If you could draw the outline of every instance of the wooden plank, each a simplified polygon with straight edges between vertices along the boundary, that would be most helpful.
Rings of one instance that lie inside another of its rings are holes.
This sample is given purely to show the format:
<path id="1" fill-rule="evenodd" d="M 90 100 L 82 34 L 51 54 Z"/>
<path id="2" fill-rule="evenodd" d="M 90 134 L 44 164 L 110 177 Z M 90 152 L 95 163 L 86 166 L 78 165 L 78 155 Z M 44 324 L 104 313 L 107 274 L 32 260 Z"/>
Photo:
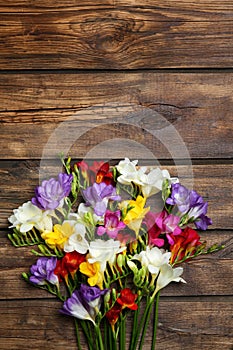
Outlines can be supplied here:
<path id="1" fill-rule="evenodd" d="M 0 69 L 74 69 L 128 69 L 151 68 L 209 68 L 232 67 L 233 62 L 232 27 L 233 29 L 232 18 L 233 14 L 232 7 L 226 7 L 222 19 L 207 10 L 207 14 L 204 10 L 192 13 L 192 5 L 187 15 L 182 16 L 180 9 L 174 11 L 174 6 L 168 10 L 148 8 L 142 9 L 135 4 L 129 8 L 122 6 L 111 8 L 92 7 L 88 9 L 73 7 L 71 11 L 39 12 L 2 14 L 0 53 Z M 222 17 L 222 9 L 219 16 Z"/>
<path id="2" fill-rule="evenodd" d="M 1 124 L 0 135 L 0 148 L 4 150 L 1 158 L 40 158 L 48 140 L 58 126 L 65 122 L 62 126 L 67 126 L 66 138 L 52 144 L 50 152 L 51 156 L 56 156 L 59 148 L 65 142 L 71 146 L 75 139 L 72 153 L 82 157 L 91 149 L 102 142 L 116 137 L 125 139 L 125 143 L 119 143 L 117 147 L 106 147 L 106 143 L 102 144 L 102 154 L 106 154 L 106 150 L 110 149 L 112 158 L 120 158 L 123 151 L 138 154 L 140 145 L 145 145 L 158 158 L 171 158 L 171 155 L 163 144 L 158 140 L 158 132 L 168 132 L 165 142 L 169 143 L 176 158 L 183 158 L 180 154 L 180 145 L 165 127 L 170 126 L 172 132 L 178 132 L 186 145 L 192 158 L 232 158 L 232 127 L 233 123 L 232 110 L 232 94 L 233 86 L 232 73 L 190 74 L 175 74 L 151 72 L 130 73 L 68 74 L 24 74 L 0 75 L 0 120 Z M 80 132 L 85 131 L 87 126 L 91 130 L 77 143 L 78 136 L 73 140 Z M 131 142 L 130 147 L 125 146 L 129 139 L 136 142 Z M 135 127 L 135 118 L 139 119 Z M 151 129 L 155 133 L 150 135 Z"/>
<path id="3" fill-rule="evenodd" d="M 190 344 L 192 344 L 192 350 L 197 350 L 201 349 L 208 350 L 213 347 L 217 350 L 231 350 L 233 342 L 232 315 L 232 301 L 226 300 L 225 302 L 217 300 L 202 302 L 191 300 L 186 301 L 165 299 L 160 299 L 158 337 L 156 350 L 161 350 L 165 348 L 171 350 L 190 349 Z M 23 301 L 8 301 L 0 302 L 1 308 L 1 321 L 0 326 L 1 344 L 0 346 L 1 350 L 17 350 L 27 344 L 27 350 L 54 349 L 62 350 L 66 348 L 72 350 L 76 350 L 74 327 L 70 318 L 59 315 L 58 311 L 61 306 L 59 302 L 36 300 L 27 300 Z M 149 330 L 144 349 L 150 349 L 149 343 L 150 339 L 151 331 Z"/>
<path id="4" fill-rule="evenodd" d="M 212 228 L 223 229 L 233 229 L 233 219 L 231 211 L 232 205 L 232 195 L 233 181 L 232 179 L 233 165 L 229 164 L 220 164 L 210 165 L 194 165 L 193 169 L 194 189 L 198 191 L 209 204 L 208 214 L 213 220 Z M 6 161 L 0 163 L 1 202 L 0 203 L 0 227 L 4 228 L 8 226 L 7 219 L 11 214 L 13 209 L 21 205 L 25 202 L 33 197 L 35 188 L 39 182 L 39 171 L 41 168 L 37 162 L 29 161 Z M 173 176 L 179 175 L 181 183 L 187 186 L 191 185 L 192 181 L 190 170 L 190 165 L 185 166 L 180 165 L 176 166 L 162 166 L 168 169 Z M 44 169 L 44 174 L 48 176 L 57 176 L 58 170 L 62 171 L 58 160 L 59 167 L 53 167 L 48 161 L 48 165 Z"/>
<path id="5" fill-rule="evenodd" d="M 59 11 L 60 12 L 64 12 L 84 9 L 86 10 L 96 8 L 108 9 L 127 8 L 136 8 L 153 11 L 155 13 L 164 13 L 168 16 L 176 18 L 182 16 L 194 16 L 198 18 L 202 18 L 211 16 L 215 19 L 215 16 L 222 16 L 219 18 L 227 18 L 233 9 L 232 2 L 231 0 L 223 0 L 220 2 L 216 0 L 205 0 L 201 2 L 194 0 L 195 1 L 187 0 L 182 0 L 175 4 L 172 0 L 164 0 L 162 3 L 158 0 L 97 0 L 94 4 L 92 0 L 84 0 L 80 3 L 75 3 L 70 0 L 63 0 L 56 3 L 52 0 L 44 1 L 46 0 L 38 0 L 35 4 L 27 0 L 18 0 L 13 3 L 9 0 L 0 0 L 0 12 L 5 13 L 13 13 L 17 12 L 26 13 L 42 13 Z"/>

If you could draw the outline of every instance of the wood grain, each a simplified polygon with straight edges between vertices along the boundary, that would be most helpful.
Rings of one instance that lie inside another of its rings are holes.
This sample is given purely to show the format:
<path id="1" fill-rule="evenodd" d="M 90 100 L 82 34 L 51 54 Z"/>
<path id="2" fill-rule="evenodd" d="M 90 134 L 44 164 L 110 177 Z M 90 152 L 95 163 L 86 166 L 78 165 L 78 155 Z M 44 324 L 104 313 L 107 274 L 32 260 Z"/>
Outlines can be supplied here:
<path id="1" fill-rule="evenodd" d="M 225 298 L 226 302 L 217 299 L 216 301 L 197 301 L 192 299 L 187 301 L 166 299 L 161 298 L 159 313 L 159 320 L 157 350 L 167 349 L 180 350 L 180 348 L 188 350 L 192 343 L 192 350 L 196 350 L 203 349 L 208 350 L 212 348 L 219 350 L 225 349 L 232 350 L 233 339 L 232 318 L 231 314 L 232 308 L 232 301 Z M 62 350 L 67 347 L 72 350 L 76 349 L 73 324 L 69 318 L 58 314 L 61 303 L 50 300 L 33 300 L 17 301 L 0 301 L 1 311 L 1 318 L 0 329 L 1 341 L 0 350 L 7 350 L 17 350 L 27 344 L 27 349 L 32 350 L 46 349 L 51 350 L 55 349 Z M 144 348 L 149 350 L 150 330 Z M 190 309 L 192 316 L 190 318 Z"/>
<path id="2" fill-rule="evenodd" d="M 46 0 L 38 0 L 35 4 L 28 0 L 17 0 L 12 4 L 11 0 L 0 0 L 0 12 L 7 13 L 14 13 L 19 11 L 22 13 L 39 13 L 54 12 L 58 11 L 61 12 L 72 11 L 76 9 L 92 10 L 93 9 L 108 9 L 127 8 L 131 10 L 137 9 L 144 10 L 149 9 L 162 16 L 163 12 L 172 17 L 187 16 L 200 18 L 209 17 L 211 14 L 215 19 L 215 16 L 222 16 L 222 18 L 227 18 L 233 9 L 231 0 L 223 0 L 220 2 L 216 0 L 204 0 L 200 2 L 196 0 L 193 1 L 189 0 L 181 0 L 174 5 L 174 0 L 164 0 L 162 3 L 158 0 L 96 0 L 94 4 L 92 0 L 84 0 L 81 2 L 66 0 L 59 1 L 59 3 L 52 0 L 44 1 Z"/>
<path id="3" fill-rule="evenodd" d="M 216 16 L 213 12 L 218 14 L 218 10 L 214 3 L 211 11 L 206 13 L 201 5 L 197 11 L 192 11 L 193 7 L 190 3 L 184 15 L 180 9 L 174 9 L 170 2 L 167 7 L 155 10 L 156 6 L 151 7 L 142 2 L 134 7 L 124 7 L 124 3 L 104 8 L 98 6 L 89 8 L 72 6 L 71 11 L 60 11 L 58 7 L 54 12 L 41 10 L 34 12 L 33 7 L 29 13 L 21 11 L 14 13 L 1 13 L 2 20 L 0 50 L 0 69 L 75 69 L 128 69 L 151 68 L 167 68 L 226 67 L 231 68 L 233 63 L 233 46 L 231 42 L 233 24 L 232 23 L 233 10 L 232 5 Z"/>
<path id="4" fill-rule="evenodd" d="M 36 258 L 28 248 L 14 249 L 7 238 L 7 218 L 15 208 L 32 197 L 34 188 L 42 176 L 57 174 L 57 154 L 67 146 L 67 152 L 75 158 L 91 158 L 120 159 L 125 156 L 152 163 L 156 159 L 189 186 L 192 182 L 189 163 L 189 155 L 193 160 L 194 187 L 209 203 L 209 214 L 213 219 L 213 228 L 201 233 L 201 237 L 210 245 L 216 242 L 225 244 L 225 249 L 215 254 L 185 264 L 184 275 L 187 284 L 172 284 L 163 290 L 160 305 L 157 350 L 233 350 L 232 293 L 233 240 L 232 191 L 233 79 L 233 5 L 232 0 L 162 0 L 71 0 L 14 0 L 0 0 L 0 245 L 0 350 L 54 350 L 77 350 L 73 320 L 58 313 L 61 305 L 54 297 L 25 283 L 21 277 L 22 271 L 27 271 Z M 58 138 L 50 139 L 61 125 L 68 126 Z M 143 350 L 150 349 L 151 328 L 149 328 Z M 182 137 L 181 142 L 176 142 L 174 131 Z M 186 145 L 188 153 L 181 151 L 182 141 Z M 165 129 L 165 139 L 160 141 Z"/>
<path id="5" fill-rule="evenodd" d="M 63 126 L 67 126 L 67 131 L 62 133 L 62 140 L 56 138 L 51 145 L 48 156 L 56 157 L 59 150 L 64 152 L 64 143 L 70 146 L 74 141 L 72 155 L 83 157 L 90 150 L 94 148 L 97 153 L 96 146 L 104 141 L 110 140 L 117 137 L 123 139 L 125 143 L 118 142 L 118 147 L 106 147 L 106 143 L 100 145 L 99 158 L 106 154 L 106 149 L 111 151 L 106 157 L 121 158 L 124 150 L 130 156 L 129 152 L 133 153 L 133 157 L 137 157 L 140 146 L 145 146 L 158 158 L 184 158 L 179 145 L 166 127 L 170 126 L 173 132 L 178 132 L 186 145 L 192 158 L 232 158 L 232 105 L 233 75 L 229 73 L 223 74 L 214 73 L 208 74 L 175 74 L 151 72 L 147 73 L 141 73 L 51 74 L 24 74 L 0 75 L 1 84 L 0 91 L 0 120 L 1 124 L 0 135 L 0 146 L 3 150 L 1 157 L 5 159 L 14 158 L 40 158 L 48 140 L 58 126 L 64 122 Z M 158 132 L 168 132 L 164 144 L 158 139 Z M 85 133 L 82 138 L 77 138 L 81 131 Z M 167 149 L 170 144 L 172 155 Z M 127 144 L 127 140 L 132 140 L 131 145 Z M 110 88 L 114 81 L 114 89 Z M 86 134 L 87 128 L 92 129 Z M 131 126 L 132 122 L 138 127 Z M 150 135 L 151 130 L 155 133 Z"/>

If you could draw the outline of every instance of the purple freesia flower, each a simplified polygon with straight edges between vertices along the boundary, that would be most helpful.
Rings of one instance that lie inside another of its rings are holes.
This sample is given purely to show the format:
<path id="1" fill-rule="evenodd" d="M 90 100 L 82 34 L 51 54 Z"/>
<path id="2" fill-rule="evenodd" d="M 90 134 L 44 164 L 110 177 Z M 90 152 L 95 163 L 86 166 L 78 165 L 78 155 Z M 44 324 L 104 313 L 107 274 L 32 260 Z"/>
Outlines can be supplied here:
<path id="1" fill-rule="evenodd" d="M 171 187 L 172 188 L 171 197 L 166 200 L 166 203 L 172 205 L 177 205 L 180 212 L 185 213 L 189 210 L 190 206 L 190 191 L 185 187 L 179 183 L 175 183 L 177 184 L 172 184 Z"/>
<path id="2" fill-rule="evenodd" d="M 197 229 L 204 230 L 206 230 L 209 225 L 212 225 L 212 221 L 209 217 L 205 215 L 201 215 L 195 223 L 194 223 Z"/>
<path id="3" fill-rule="evenodd" d="M 32 265 L 30 270 L 31 274 L 30 279 L 29 277 L 30 282 L 31 282 L 38 285 L 43 285 L 47 283 L 48 282 L 52 283 L 50 284 L 58 285 L 58 276 L 54 274 L 54 270 L 56 266 L 57 262 L 57 258 L 55 257 L 48 258 L 46 257 L 42 257 L 37 260 L 36 265 Z"/>
<path id="4" fill-rule="evenodd" d="M 191 191 L 186 188 L 178 183 L 172 185 L 172 190 L 171 197 L 166 200 L 166 203 L 172 205 L 176 205 L 181 213 L 187 214 L 188 218 L 192 220 L 198 229 L 206 230 L 208 225 L 212 225 L 212 220 L 206 216 L 208 205 L 203 199 L 197 192 L 193 190 Z"/>
<path id="5" fill-rule="evenodd" d="M 121 200 L 120 196 L 116 194 L 116 188 L 111 185 L 108 185 L 103 182 L 99 183 L 94 183 L 91 187 L 90 185 L 87 189 L 83 190 L 83 196 L 86 202 L 86 205 L 91 206 L 92 206 L 96 215 L 101 216 L 105 214 L 107 208 L 108 202 L 108 200 Z"/>
<path id="6" fill-rule="evenodd" d="M 86 320 L 90 320 L 95 325 L 95 317 L 99 310 L 101 306 L 102 300 L 102 296 L 109 290 L 101 290 L 97 287 L 93 287 L 83 284 L 81 284 L 80 290 L 77 290 L 64 302 L 63 307 L 60 311 L 64 314 L 75 317 L 79 319 Z"/>
<path id="7" fill-rule="evenodd" d="M 121 217 L 121 213 L 120 210 L 113 212 L 109 210 L 107 210 L 105 214 L 104 221 L 104 226 L 99 226 L 97 229 L 97 233 L 100 237 L 101 236 L 106 232 L 106 233 L 109 237 L 114 239 L 117 237 L 118 231 L 124 228 L 125 228 L 126 225 L 121 221 L 120 222 Z"/>
<path id="8" fill-rule="evenodd" d="M 68 196 L 71 190 L 71 185 L 73 177 L 72 175 L 68 175 L 64 173 L 60 173 L 58 176 L 58 180 L 51 178 L 52 179 L 42 181 L 41 186 L 37 186 L 35 192 L 35 197 L 32 198 L 32 203 L 38 207 L 43 210 L 52 210 L 57 208 L 60 204 L 63 199 Z"/>

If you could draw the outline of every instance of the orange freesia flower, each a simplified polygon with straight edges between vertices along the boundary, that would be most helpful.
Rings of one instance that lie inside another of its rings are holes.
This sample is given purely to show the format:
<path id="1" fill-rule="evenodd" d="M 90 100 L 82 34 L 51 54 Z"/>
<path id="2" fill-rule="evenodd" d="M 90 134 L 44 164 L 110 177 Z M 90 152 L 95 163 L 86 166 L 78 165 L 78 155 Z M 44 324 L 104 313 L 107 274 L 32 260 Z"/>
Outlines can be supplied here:
<path id="1" fill-rule="evenodd" d="M 189 254 L 193 255 L 196 251 L 196 247 L 200 245 L 202 243 L 199 241 L 200 237 L 196 231 L 189 227 L 187 227 L 178 235 L 172 235 L 173 241 L 174 239 L 174 244 L 170 246 L 171 253 L 172 253 L 170 261 L 170 263 L 172 263 L 180 261 L 186 256 Z"/>

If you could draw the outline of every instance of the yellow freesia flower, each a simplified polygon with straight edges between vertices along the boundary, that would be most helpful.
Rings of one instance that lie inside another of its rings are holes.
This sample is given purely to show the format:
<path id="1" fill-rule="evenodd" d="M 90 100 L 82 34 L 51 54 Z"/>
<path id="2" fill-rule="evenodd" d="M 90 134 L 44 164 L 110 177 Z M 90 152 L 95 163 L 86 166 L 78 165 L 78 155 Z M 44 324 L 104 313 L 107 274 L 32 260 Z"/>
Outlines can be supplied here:
<path id="1" fill-rule="evenodd" d="M 139 195 L 136 199 L 137 200 L 133 200 L 123 201 L 120 205 L 121 210 L 122 208 L 123 221 L 128 227 L 134 231 L 135 231 L 136 235 L 138 235 L 139 230 L 141 226 L 142 221 L 147 212 L 150 210 L 150 207 L 144 208 L 144 207 L 146 203 L 146 199 Z"/>
<path id="2" fill-rule="evenodd" d="M 45 240 L 47 245 L 53 249 L 56 247 L 60 249 L 64 249 L 64 244 L 73 233 L 74 231 L 74 227 L 73 227 L 67 222 L 65 222 L 61 225 L 58 224 L 54 225 L 53 231 L 44 231 L 41 235 L 41 237 Z"/>
<path id="3" fill-rule="evenodd" d="M 88 276 L 88 284 L 91 286 L 96 286 L 96 285 L 101 289 L 103 289 L 103 277 L 100 271 L 100 264 L 97 262 L 96 262 L 92 264 L 87 261 L 80 264 L 79 268 L 81 273 L 82 273 Z"/>

